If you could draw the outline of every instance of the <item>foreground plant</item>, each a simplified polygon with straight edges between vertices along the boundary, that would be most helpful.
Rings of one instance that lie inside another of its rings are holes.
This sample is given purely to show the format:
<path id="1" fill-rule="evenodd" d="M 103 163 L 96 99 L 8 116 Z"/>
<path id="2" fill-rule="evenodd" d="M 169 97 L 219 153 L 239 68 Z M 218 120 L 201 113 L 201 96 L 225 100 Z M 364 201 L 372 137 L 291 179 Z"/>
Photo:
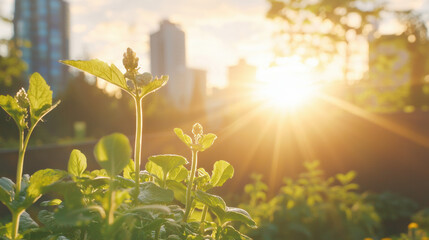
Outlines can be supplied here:
<path id="1" fill-rule="evenodd" d="M 49 169 L 42 170 L 35 173 L 30 179 L 28 175 L 23 178 L 23 170 L 25 153 L 31 136 L 36 126 L 43 118 L 47 114 L 57 106 L 59 102 L 52 104 L 52 92 L 41 75 L 35 72 L 30 78 L 28 93 L 23 88 L 16 93 L 15 97 L 0 95 L 0 107 L 4 109 L 16 123 L 19 131 L 19 149 L 16 177 L 16 183 L 5 177 L 0 178 L 0 201 L 7 206 L 12 215 L 12 222 L 1 229 L 0 232 L 13 239 L 19 239 L 18 230 L 21 216 L 28 220 L 28 214 L 22 215 L 28 207 L 36 201 L 41 195 L 43 186 L 48 185 L 64 176 L 63 172 Z"/>
<path id="2" fill-rule="evenodd" d="M 192 157 L 190 171 L 185 166 L 188 162 L 184 156 L 169 154 L 150 156 L 144 170 L 140 172 L 142 133 L 143 123 L 142 100 L 146 95 L 162 87 L 169 77 L 154 78 L 150 73 L 138 73 L 138 59 L 130 48 L 124 55 L 123 61 L 126 71 L 123 75 L 116 66 L 107 64 L 98 60 L 82 61 L 63 61 L 63 63 L 93 74 L 123 89 L 133 97 L 136 105 L 136 134 L 134 154 L 134 162 L 131 158 L 131 148 L 127 136 L 117 133 L 103 137 L 95 146 L 94 155 L 102 170 L 87 171 L 86 156 L 76 149 L 72 151 L 68 164 L 68 172 L 60 171 L 66 178 L 57 178 L 48 185 L 43 185 L 43 192 L 53 192 L 58 198 L 40 203 L 44 209 L 39 212 L 38 219 L 42 226 L 33 225 L 28 231 L 22 233 L 25 239 L 98 239 L 217 239 L 249 239 L 233 227 L 231 223 L 236 222 L 252 227 L 257 226 L 248 213 L 242 209 L 227 207 L 225 202 L 221 197 L 208 193 L 209 189 L 222 186 L 226 180 L 232 178 L 235 169 L 227 162 L 222 160 L 215 162 L 211 176 L 206 170 L 197 167 L 198 153 L 211 147 L 217 136 L 211 133 L 204 134 L 201 124 L 195 124 L 192 130 L 194 139 L 187 135 L 180 129 L 175 129 L 175 134 L 191 149 Z"/>
<path id="3" fill-rule="evenodd" d="M 96 76 L 120 88 L 132 96 L 135 104 L 136 114 L 136 126 L 134 150 L 134 168 L 138 172 L 134 175 L 135 187 L 135 196 L 138 196 L 139 192 L 140 174 L 138 174 L 141 168 L 142 135 L 143 127 L 143 98 L 149 94 L 156 91 L 166 84 L 168 80 L 168 76 L 154 77 L 149 72 L 139 73 L 138 63 L 139 59 L 136 55 L 129 47 L 123 57 L 123 64 L 127 72 L 124 74 L 113 64 L 110 65 L 97 59 L 86 61 L 65 60 L 60 62 Z"/>

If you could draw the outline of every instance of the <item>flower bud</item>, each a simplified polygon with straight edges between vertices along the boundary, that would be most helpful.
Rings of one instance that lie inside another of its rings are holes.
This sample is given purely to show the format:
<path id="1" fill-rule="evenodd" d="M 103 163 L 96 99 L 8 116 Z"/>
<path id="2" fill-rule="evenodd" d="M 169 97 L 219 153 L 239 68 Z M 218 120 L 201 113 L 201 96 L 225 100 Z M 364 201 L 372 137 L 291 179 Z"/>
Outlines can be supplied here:
<path id="1" fill-rule="evenodd" d="M 127 71 L 128 72 L 136 72 L 138 65 L 139 58 L 135 56 L 137 55 L 136 54 L 131 48 L 127 48 L 127 51 L 124 53 L 123 58 L 123 64 Z"/>
<path id="2" fill-rule="evenodd" d="M 202 124 L 196 123 L 193 125 L 192 134 L 193 132 L 194 136 L 199 136 L 203 135 L 203 127 L 200 125 Z"/>
<path id="3" fill-rule="evenodd" d="M 25 109 L 29 107 L 29 100 L 24 88 L 21 88 L 17 93 L 15 97 L 15 99 L 20 107 Z"/>

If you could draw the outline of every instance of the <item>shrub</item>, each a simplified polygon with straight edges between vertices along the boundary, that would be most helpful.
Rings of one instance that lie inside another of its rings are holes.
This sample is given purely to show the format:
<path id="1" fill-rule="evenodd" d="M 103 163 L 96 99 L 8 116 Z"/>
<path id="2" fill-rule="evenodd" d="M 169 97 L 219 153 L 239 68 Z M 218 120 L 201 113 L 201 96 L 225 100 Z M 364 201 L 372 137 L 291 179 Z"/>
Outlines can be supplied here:
<path id="1" fill-rule="evenodd" d="M 262 182 L 260 176 L 253 176 L 254 183 L 245 186 L 245 191 L 248 197 L 248 203 L 240 205 L 253 216 L 260 227 L 247 233 L 248 235 L 256 239 L 268 240 L 272 239 L 327 240 L 337 239 L 346 240 L 361 240 L 369 236 L 376 236 L 380 226 L 380 219 L 373 206 L 365 202 L 365 196 L 355 192 L 359 185 L 352 182 L 355 176 L 354 171 L 346 174 L 338 174 L 333 178 L 323 179 L 323 173 L 319 168 L 319 162 L 308 162 L 304 164 L 307 171 L 301 174 L 297 180 L 285 179 L 284 184 L 277 195 L 270 199 L 266 199 L 267 186 Z"/>

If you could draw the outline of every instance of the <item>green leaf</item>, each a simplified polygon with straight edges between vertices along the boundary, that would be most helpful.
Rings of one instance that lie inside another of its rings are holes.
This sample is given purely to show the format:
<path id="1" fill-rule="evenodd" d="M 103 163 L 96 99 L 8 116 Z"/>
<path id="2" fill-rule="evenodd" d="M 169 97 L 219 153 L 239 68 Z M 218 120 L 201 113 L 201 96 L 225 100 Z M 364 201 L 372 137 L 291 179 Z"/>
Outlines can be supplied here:
<path id="1" fill-rule="evenodd" d="M 131 156 L 132 150 L 128 138 L 124 135 L 119 133 L 115 133 L 101 138 L 100 140 L 96 145 L 94 149 L 94 154 L 97 161 L 103 169 L 105 169 L 107 173 L 110 177 L 113 177 L 121 172 L 127 165 Z"/>
<path id="2" fill-rule="evenodd" d="M 20 217 L 19 230 L 20 232 L 33 228 L 38 228 L 39 226 L 31 217 L 25 210 L 21 215 Z"/>
<path id="3" fill-rule="evenodd" d="M 106 63 L 97 59 L 85 61 L 76 60 L 78 61 L 72 60 L 64 60 L 59 62 L 76 68 L 80 70 L 84 71 L 109 82 L 127 91 L 126 81 L 124 76 L 117 67 L 113 64 L 109 65 Z"/>
<path id="4" fill-rule="evenodd" d="M 238 231 L 233 227 L 231 226 L 227 226 L 223 229 L 222 234 L 222 239 L 227 239 L 244 240 L 251 240 L 251 238 L 243 234 Z"/>
<path id="5" fill-rule="evenodd" d="M 140 185 L 140 192 L 138 196 L 138 198 L 141 202 L 145 204 L 164 203 L 169 203 L 173 201 L 174 199 L 174 195 L 173 191 L 169 189 L 165 189 L 158 186 L 152 182 L 145 182 Z"/>
<path id="6" fill-rule="evenodd" d="M 356 172 L 354 171 L 349 171 L 349 172 L 345 174 L 341 174 L 341 173 L 336 175 L 337 179 L 339 180 L 342 185 L 345 185 L 351 182 L 356 176 Z"/>
<path id="7" fill-rule="evenodd" d="M 44 188 L 58 181 L 68 175 L 65 171 L 50 169 L 45 169 L 35 172 L 30 178 L 30 183 L 27 189 L 27 195 L 23 207 L 26 208 L 36 201 L 44 192 Z"/>
<path id="8" fill-rule="evenodd" d="M 192 144 L 192 139 L 189 135 L 185 134 L 184 133 L 182 129 L 178 128 L 174 128 L 175 135 L 176 134 L 182 142 L 184 142 L 189 148 Z"/>
<path id="9" fill-rule="evenodd" d="M 155 176 L 159 179 L 162 179 L 163 177 L 163 171 L 161 167 L 153 162 L 149 161 L 148 161 L 145 166 L 145 168 L 147 171 L 149 173 L 154 176 Z"/>
<path id="10" fill-rule="evenodd" d="M 225 210 L 219 207 L 215 207 L 217 208 L 212 208 L 212 210 L 218 217 L 222 223 L 228 222 L 231 221 L 238 221 L 244 223 L 248 226 L 252 228 L 253 228 L 257 227 L 255 222 L 251 217 L 245 210 L 238 208 L 228 207 L 227 206 Z"/>
<path id="11" fill-rule="evenodd" d="M 198 151 L 204 151 L 213 145 L 214 142 L 217 137 L 215 134 L 211 133 L 210 133 L 202 136 L 203 137 L 199 140 L 200 150 Z"/>
<path id="12" fill-rule="evenodd" d="M 173 180 L 179 182 L 180 182 L 186 179 L 189 171 L 182 165 L 170 171 L 168 175 L 167 180 Z"/>
<path id="13" fill-rule="evenodd" d="M 101 218 L 105 218 L 105 212 L 102 207 L 96 205 L 94 206 L 90 206 L 74 209 L 61 209 L 54 214 L 55 220 L 55 224 L 60 226 L 67 227 L 72 227 L 87 226 L 91 223 Z M 45 220 L 49 220 L 49 218 Z M 46 216 L 49 217 L 49 215 Z"/>
<path id="14" fill-rule="evenodd" d="M 11 203 L 14 198 L 15 194 L 15 184 L 9 179 L 5 177 L 1 177 L 3 178 L 0 178 L 0 202 L 1 202 L 5 205 L 11 210 Z"/>
<path id="15" fill-rule="evenodd" d="M 6 96 L 1 95 L 0 98 L 0 107 L 4 109 L 14 120 L 18 127 L 23 129 L 27 127 L 25 120 L 25 119 L 27 115 L 27 110 L 19 106 L 16 100 L 12 97 L 8 95 Z"/>
<path id="16" fill-rule="evenodd" d="M 234 174 L 234 169 L 231 164 L 223 160 L 222 160 L 215 162 L 210 183 L 213 187 L 219 187 L 223 185 L 226 181 L 228 179 L 232 178 Z"/>
<path id="17" fill-rule="evenodd" d="M 52 92 L 49 86 L 40 74 L 36 72 L 31 75 L 28 93 L 28 97 L 30 104 L 31 124 L 33 125 L 41 118 L 42 118 L 46 111 L 50 109 L 52 105 Z"/>
<path id="18" fill-rule="evenodd" d="M 68 171 L 71 175 L 80 177 L 87 167 L 87 160 L 85 155 L 80 151 L 76 149 L 73 149 L 71 153 L 68 164 Z"/>
<path id="19" fill-rule="evenodd" d="M 198 190 L 195 193 L 195 199 L 203 203 L 211 208 L 215 208 L 218 207 L 222 209 L 225 209 L 226 207 L 225 201 L 219 196 L 218 196 L 211 194 Z"/>
<path id="20" fill-rule="evenodd" d="M 12 237 L 12 233 L 13 229 L 12 222 L 10 222 L 3 226 L 0 226 L 0 234 L 0 239 L 5 239 L 10 240 Z M 3 238 L 1 238 L 1 237 L 5 237 Z"/>
<path id="21" fill-rule="evenodd" d="M 186 203 L 186 186 L 179 182 L 172 180 L 167 180 L 166 183 L 167 188 L 172 190 L 174 193 L 174 198 L 184 204 Z"/>
<path id="22" fill-rule="evenodd" d="M 57 206 L 61 204 L 62 202 L 62 200 L 60 199 L 52 199 L 54 200 L 44 201 L 40 204 L 40 205 L 44 207 L 53 206 Z"/>
<path id="23" fill-rule="evenodd" d="M 133 160 L 131 159 L 130 159 L 128 164 L 127 165 L 124 169 L 123 174 L 124 178 L 130 179 L 132 180 L 134 179 L 132 175 L 133 174 L 135 174 L 135 164 Z"/>
<path id="24" fill-rule="evenodd" d="M 188 163 L 188 161 L 183 156 L 170 154 L 166 154 L 164 155 L 157 155 L 149 157 L 148 160 L 152 162 L 161 167 L 164 175 L 168 175 L 169 172 L 174 169 L 178 167 Z M 162 179 L 165 180 L 167 179 Z"/>
<path id="25" fill-rule="evenodd" d="M 199 168 L 198 171 L 198 175 L 194 180 L 194 184 L 198 187 L 196 188 L 205 191 L 209 190 L 208 189 L 212 188 L 211 184 L 207 184 L 210 182 L 210 175 L 206 172 L 204 168 Z"/>
<path id="26" fill-rule="evenodd" d="M 143 97 L 159 89 L 164 86 L 167 82 L 169 78 L 169 77 L 164 75 L 159 78 L 156 78 L 147 85 L 142 87 L 142 91 L 141 96 Z"/>

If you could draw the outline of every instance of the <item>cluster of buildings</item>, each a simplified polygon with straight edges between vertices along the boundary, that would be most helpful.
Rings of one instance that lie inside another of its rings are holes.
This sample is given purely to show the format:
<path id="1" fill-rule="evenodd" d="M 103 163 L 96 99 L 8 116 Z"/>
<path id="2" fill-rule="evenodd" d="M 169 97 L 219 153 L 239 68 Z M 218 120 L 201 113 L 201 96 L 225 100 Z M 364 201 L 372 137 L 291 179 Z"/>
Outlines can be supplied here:
<path id="1" fill-rule="evenodd" d="M 22 59 L 28 64 L 27 74 L 37 72 L 44 76 L 54 93 L 60 92 L 67 86 L 66 82 L 69 77 L 67 67 L 59 63 L 58 60 L 69 58 L 70 25 L 69 20 L 69 4 L 63 0 L 15 0 L 14 38 L 21 42 Z M 156 75 L 169 75 L 170 79 L 168 84 L 162 89 L 162 93 L 175 108 L 185 112 L 191 109 L 197 109 L 201 112 L 208 113 L 210 106 L 220 105 L 215 103 L 208 103 L 212 98 L 207 98 L 207 74 L 205 70 L 188 67 L 186 56 L 186 39 L 184 31 L 178 25 L 164 19 L 160 24 L 159 30 L 150 35 L 150 52 L 151 74 Z M 238 64 L 229 68 L 229 85 L 224 92 L 235 92 L 239 86 L 255 79 L 256 67 L 247 64 L 243 59 Z M 213 101 L 220 101 L 219 98 Z"/>

